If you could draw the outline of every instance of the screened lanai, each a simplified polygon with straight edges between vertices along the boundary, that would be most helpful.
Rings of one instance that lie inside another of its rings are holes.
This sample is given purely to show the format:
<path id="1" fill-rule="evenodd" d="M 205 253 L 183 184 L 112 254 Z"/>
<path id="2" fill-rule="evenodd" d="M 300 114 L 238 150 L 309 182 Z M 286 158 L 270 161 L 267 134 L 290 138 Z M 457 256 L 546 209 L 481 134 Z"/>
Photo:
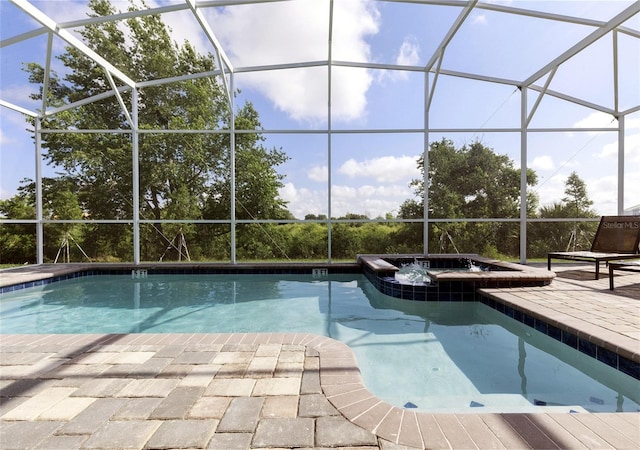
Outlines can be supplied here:
<path id="1" fill-rule="evenodd" d="M 137 264 L 146 261 L 340 261 L 362 253 L 478 253 L 525 262 L 546 252 L 586 246 L 598 216 L 631 214 L 640 202 L 640 2 L 618 0 L 572 1 L 289 0 L 51 1 L 0 1 L 1 31 L 1 232 L 4 262 L 125 261 Z"/>

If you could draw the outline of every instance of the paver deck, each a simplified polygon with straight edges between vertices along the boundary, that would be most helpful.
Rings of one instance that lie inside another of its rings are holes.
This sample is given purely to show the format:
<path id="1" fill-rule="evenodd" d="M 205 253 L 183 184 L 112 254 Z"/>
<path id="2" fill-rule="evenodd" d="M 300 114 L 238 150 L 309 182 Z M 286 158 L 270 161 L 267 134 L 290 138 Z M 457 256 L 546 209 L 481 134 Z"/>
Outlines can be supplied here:
<path id="1" fill-rule="evenodd" d="M 221 449 L 286 448 L 345 448 L 393 450 L 407 448 L 593 448 L 640 449 L 640 413 L 432 414 L 394 407 L 376 398 L 364 386 L 354 355 L 346 345 L 326 337 L 301 333 L 239 334 L 14 335 L 0 335 L 0 449 L 52 448 L 214 448 Z M 633 360 L 640 363 L 640 274 L 616 272 L 616 290 L 610 292 L 606 276 L 594 281 L 592 266 L 572 264 L 558 267 L 558 276 L 550 286 L 512 289 L 487 289 L 486 295 L 521 308 L 590 339 L 618 349 Z M 49 266 L 20 271 L 20 280 L 3 270 L 2 285 L 56 271 Z"/>

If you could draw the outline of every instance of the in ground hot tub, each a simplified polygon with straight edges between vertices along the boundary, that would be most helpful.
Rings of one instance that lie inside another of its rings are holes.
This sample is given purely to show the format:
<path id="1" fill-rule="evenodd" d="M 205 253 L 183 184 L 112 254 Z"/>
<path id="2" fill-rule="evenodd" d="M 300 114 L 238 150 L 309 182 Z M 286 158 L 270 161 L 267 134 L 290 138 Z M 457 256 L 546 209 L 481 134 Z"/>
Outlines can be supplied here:
<path id="1" fill-rule="evenodd" d="M 359 255 L 358 260 L 365 275 L 377 289 L 388 295 L 403 299 L 425 301 L 476 301 L 476 289 L 488 287 L 505 287 L 542 286 L 550 284 L 556 274 L 547 270 L 485 258 L 475 254 L 437 254 L 435 255 Z"/>

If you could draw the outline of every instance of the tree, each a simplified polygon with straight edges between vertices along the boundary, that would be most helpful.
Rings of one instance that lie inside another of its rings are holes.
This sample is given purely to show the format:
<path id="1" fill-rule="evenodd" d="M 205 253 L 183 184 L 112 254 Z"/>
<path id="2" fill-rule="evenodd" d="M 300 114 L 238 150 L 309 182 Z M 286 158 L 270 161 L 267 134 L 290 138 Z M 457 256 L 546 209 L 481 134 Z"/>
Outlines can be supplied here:
<path id="1" fill-rule="evenodd" d="M 0 226 L 0 263 L 17 263 L 19 264 L 36 262 L 36 243 L 35 226 L 31 224 L 12 224 L 2 223 Z M 27 192 L 21 191 L 13 197 L 5 200 L 0 200 L 0 217 L 15 219 L 26 219 L 31 220 L 35 219 L 36 215 L 35 207 L 33 201 L 29 200 Z"/>
<path id="2" fill-rule="evenodd" d="M 57 178 L 50 178 L 46 177 L 42 179 L 42 217 L 46 220 L 78 220 L 82 218 L 83 213 L 77 196 L 73 188 L 75 182 L 67 177 L 61 176 Z M 3 257 L 7 262 L 21 263 L 26 260 L 30 262 L 35 261 L 35 225 L 13 225 L 5 229 L 3 225 L 2 241 L 5 251 Z M 70 243 L 69 248 L 82 258 L 81 251 L 75 243 L 82 240 L 85 231 L 83 226 L 77 223 L 68 222 L 46 224 L 44 230 L 45 239 L 44 248 L 45 260 L 53 261 L 64 243 Z M 35 219 L 36 215 L 35 189 L 35 182 L 29 179 L 24 179 L 20 188 L 15 196 L 2 202 L 0 206 L 0 213 L 12 219 Z M 25 236 L 15 236 L 14 232 L 20 234 L 24 231 Z"/>
<path id="3" fill-rule="evenodd" d="M 252 130 L 256 133 L 236 133 L 235 139 L 236 157 L 236 218 L 248 220 L 253 219 L 284 219 L 293 218 L 286 208 L 286 202 L 278 198 L 279 190 L 283 185 L 284 176 L 276 172 L 273 168 L 286 162 L 288 158 L 282 149 L 267 149 L 261 144 L 266 139 L 258 133 L 262 129 L 257 112 L 251 103 L 247 103 L 237 114 L 235 127 L 237 131 Z M 230 217 L 231 191 L 230 167 L 229 159 L 225 157 L 219 161 L 216 175 L 209 190 L 205 207 L 205 217 L 210 218 Z M 228 137 L 222 141 L 224 148 L 228 149 L 230 145 Z"/>
<path id="4" fill-rule="evenodd" d="M 574 251 L 578 249 L 589 249 L 595 229 L 595 224 L 590 222 L 571 222 L 564 221 L 560 222 L 536 223 L 530 226 L 528 232 L 528 253 L 534 257 L 544 257 L 550 251 L 557 250 Z M 598 216 L 590 207 L 593 203 L 588 197 L 586 184 L 575 171 L 570 174 L 565 182 L 565 195 L 560 202 L 554 202 L 550 205 L 545 205 L 540 208 L 539 218 L 593 218 Z"/>
<path id="5" fill-rule="evenodd" d="M 561 200 L 564 202 L 567 213 L 567 217 L 584 218 L 592 218 L 598 216 L 591 208 L 594 202 L 589 199 L 585 182 L 573 171 L 568 177 L 565 183 L 565 197 Z M 589 249 L 595 229 L 594 224 L 585 222 L 574 222 L 570 240 L 570 250 L 574 251 L 580 248 Z"/>
<path id="6" fill-rule="evenodd" d="M 316 215 L 314 214 L 309 213 L 304 216 L 304 220 L 307 221 L 314 221 L 316 220 L 321 221 L 325 221 L 327 220 L 327 216 L 323 214 Z"/>
<path id="7" fill-rule="evenodd" d="M 589 208 L 594 204 L 588 197 L 586 183 L 573 171 L 568 177 L 565 183 L 565 196 L 562 200 L 566 206 L 567 210 L 575 217 L 593 217 L 595 213 Z"/>
<path id="8" fill-rule="evenodd" d="M 287 225 L 288 234 L 290 237 L 290 247 L 287 253 L 290 258 L 311 259 L 327 259 L 327 255 L 328 241 L 327 228 L 321 224 L 317 223 L 305 223 L 300 225 L 296 224 L 291 224 Z"/>
<path id="9" fill-rule="evenodd" d="M 139 88 L 138 116 L 140 129 L 139 148 L 140 217 L 149 220 L 176 219 L 230 219 L 230 133 L 165 133 L 169 130 L 229 130 L 231 113 L 221 84 L 205 77 Z M 77 187 L 77 194 L 86 216 L 95 219 L 133 219 L 133 169 L 130 134 L 108 132 L 131 127 L 116 98 L 109 98 L 46 117 L 43 128 L 105 130 L 105 133 L 50 133 L 44 138 L 45 156 L 48 163 L 61 167 Z M 201 55 L 187 42 L 179 45 L 172 41 L 170 32 L 157 15 L 128 18 L 120 24 L 112 21 L 88 23 L 80 32 L 87 46 L 101 55 L 134 80 L 156 80 L 215 70 L 213 54 Z M 288 159 L 283 151 L 263 147 L 258 114 L 250 103 L 237 111 L 236 129 L 257 131 L 236 134 L 236 210 L 242 218 L 281 218 L 287 216 L 286 203 L 277 197 L 283 178 L 275 169 Z M 51 72 L 47 97 L 48 104 L 58 106 L 103 93 L 111 89 L 102 69 L 74 47 L 68 47 L 60 59 L 68 71 L 63 78 Z M 212 233 L 229 233 L 230 227 L 195 227 L 191 225 L 154 223 L 143 235 L 143 259 L 157 259 L 176 232 L 181 232 L 195 242 L 200 229 L 210 238 Z M 111 16 L 117 12 L 108 0 L 90 0 L 91 17 Z M 32 62 L 26 66 L 31 82 L 40 85 L 40 91 L 31 98 L 41 99 L 43 95 L 44 68 Z M 110 237 L 118 241 L 131 241 L 131 229 L 121 228 Z M 99 240 L 101 227 L 96 227 L 90 239 Z M 127 105 L 131 104 L 130 92 L 122 96 Z M 136 10 L 133 2 L 128 10 Z"/>
<path id="10" fill-rule="evenodd" d="M 573 228 L 573 224 L 569 222 L 543 222 L 539 223 L 533 223 L 528 226 L 527 235 L 527 254 L 531 257 L 545 257 L 549 251 L 560 250 L 568 250 L 569 241 Z M 566 205 L 561 202 L 553 202 L 552 204 L 540 206 L 539 218 L 567 218 L 567 210 Z"/>
<path id="11" fill-rule="evenodd" d="M 520 171 L 508 156 L 496 154 L 493 150 L 478 142 L 456 149 L 451 140 L 443 139 L 430 145 L 429 158 L 429 218 L 519 218 L 520 202 Z M 517 227 L 506 223 L 466 223 L 437 223 L 430 230 L 431 239 L 430 248 L 438 248 L 442 251 L 476 252 L 491 255 L 497 252 L 510 255 L 518 253 Z M 411 181 L 411 185 L 415 188 L 416 198 L 405 201 L 400 210 L 400 218 L 423 218 L 422 207 L 424 183 L 422 178 Z M 538 181 L 534 171 L 527 169 L 527 184 L 533 186 Z M 534 194 L 528 194 L 527 209 L 533 211 L 537 200 Z M 424 157 L 418 160 L 418 168 L 424 174 Z M 413 234 L 417 237 L 422 224 L 409 224 L 417 230 Z"/>

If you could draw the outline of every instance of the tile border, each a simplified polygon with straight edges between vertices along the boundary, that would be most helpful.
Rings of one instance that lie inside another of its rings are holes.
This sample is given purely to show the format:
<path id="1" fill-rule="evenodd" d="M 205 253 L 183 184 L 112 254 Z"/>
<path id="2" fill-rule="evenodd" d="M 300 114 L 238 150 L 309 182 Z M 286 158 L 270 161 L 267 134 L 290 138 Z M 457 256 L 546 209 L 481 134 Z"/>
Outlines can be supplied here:
<path id="1" fill-rule="evenodd" d="M 588 336 L 576 329 L 560 323 L 556 326 L 550 323 L 549 319 L 514 305 L 509 306 L 504 299 L 500 299 L 499 295 L 479 293 L 477 300 L 489 307 L 562 343 L 619 371 L 640 381 L 640 360 L 631 359 L 639 355 L 627 352 L 602 340 L 602 345 L 592 341 L 594 337 Z M 629 353 L 629 358 L 620 353 Z"/>

